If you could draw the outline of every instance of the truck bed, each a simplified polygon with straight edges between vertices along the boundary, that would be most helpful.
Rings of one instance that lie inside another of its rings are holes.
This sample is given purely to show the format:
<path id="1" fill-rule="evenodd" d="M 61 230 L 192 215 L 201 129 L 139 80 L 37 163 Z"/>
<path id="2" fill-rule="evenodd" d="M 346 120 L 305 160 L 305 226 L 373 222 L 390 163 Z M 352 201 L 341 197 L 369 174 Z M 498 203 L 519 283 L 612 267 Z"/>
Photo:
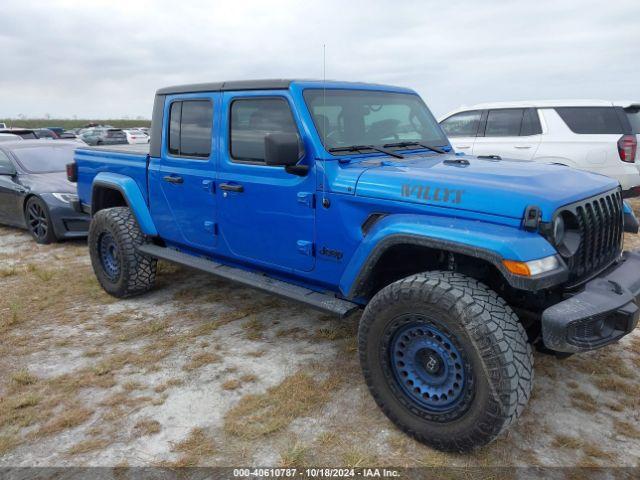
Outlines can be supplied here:
<path id="1" fill-rule="evenodd" d="M 78 193 L 80 202 L 84 205 L 90 205 L 94 178 L 102 172 L 113 174 L 122 174 L 135 180 L 143 196 L 147 202 L 147 161 L 149 150 L 149 144 L 131 145 L 94 146 L 85 146 L 77 148 L 74 155 L 74 159 L 77 165 L 78 175 Z"/>

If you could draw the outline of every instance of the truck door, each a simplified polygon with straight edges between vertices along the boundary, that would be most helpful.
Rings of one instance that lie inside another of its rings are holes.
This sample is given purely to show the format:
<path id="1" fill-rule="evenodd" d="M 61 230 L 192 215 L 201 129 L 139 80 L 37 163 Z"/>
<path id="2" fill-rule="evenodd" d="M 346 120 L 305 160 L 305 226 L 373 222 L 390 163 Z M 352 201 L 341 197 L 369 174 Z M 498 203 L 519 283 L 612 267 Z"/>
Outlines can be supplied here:
<path id="1" fill-rule="evenodd" d="M 217 93 L 168 96 L 165 102 L 164 111 L 163 139 L 160 158 L 151 158 L 149 166 L 149 200 L 152 215 L 160 236 L 166 241 L 178 245 L 209 251 L 215 248 L 217 239 L 215 181 L 217 156 L 216 151 L 216 123 L 214 114 L 219 97 Z"/>
<path id="2" fill-rule="evenodd" d="M 240 261 L 258 262 L 277 269 L 288 270 L 311 271 L 314 267 L 314 203 L 315 177 L 311 155 L 305 153 L 299 163 L 312 166 L 306 176 L 298 176 L 285 172 L 284 166 L 266 166 L 264 159 L 264 138 L 271 133 L 297 133 L 300 139 L 301 125 L 287 91 L 267 92 L 224 92 L 222 99 L 219 176 L 217 193 L 220 212 L 220 241 L 225 243 L 219 248 Z"/>

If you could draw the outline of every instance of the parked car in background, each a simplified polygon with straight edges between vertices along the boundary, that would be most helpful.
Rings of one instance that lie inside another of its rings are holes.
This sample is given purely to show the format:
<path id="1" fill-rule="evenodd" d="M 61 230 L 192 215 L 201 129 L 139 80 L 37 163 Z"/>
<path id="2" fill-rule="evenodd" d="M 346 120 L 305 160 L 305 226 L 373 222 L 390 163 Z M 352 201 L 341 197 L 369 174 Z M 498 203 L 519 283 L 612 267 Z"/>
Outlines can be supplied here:
<path id="1" fill-rule="evenodd" d="M 19 136 L 23 139 L 38 139 L 36 132 L 32 129 L 8 128 L 10 129 L 0 129 L 0 133 L 4 133 L 11 134 Z"/>
<path id="2" fill-rule="evenodd" d="M 59 138 L 63 138 L 61 136 L 65 131 L 65 129 L 61 127 L 45 127 L 46 129 L 51 131 L 55 133 Z"/>
<path id="3" fill-rule="evenodd" d="M 584 170 L 606 175 L 619 181 L 625 197 L 640 195 L 640 181 L 638 143 L 640 136 L 640 102 L 615 102 L 600 100 L 551 100 L 547 101 L 533 101 L 486 103 L 457 109 L 441 118 L 440 122 L 456 151 L 481 156 L 497 155 L 501 157 L 561 164 Z"/>
<path id="4" fill-rule="evenodd" d="M 20 136 L 12 134 L 6 133 L 0 133 L 0 142 L 23 140 Z"/>
<path id="5" fill-rule="evenodd" d="M 80 139 L 89 145 L 94 145 L 98 146 L 105 145 L 128 144 L 127 137 L 123 130 L 112 128 L 92 128 L 85 131 L 80 134 Z"/>
<path id="6" fill-rule="evenodd" d="M 69 203 L 77 199 L 75 186 L 66 179 L 66 164 L 72 161 L 74 152 L 78 146 L 76 142 L 59 141 L 55 142 L 44 142 L 37 140 L 19 140 L 0 143 L 0 223 L 27 229 L 38 243 L 46 244 L 62 239 L 86 236 L 89 224 L 89 216 L 75 211 Z"/>
<path id="7" fill-rule="evenodd" d="M 144 144 L 149 143 L 149 136 L 145 133 L 140 130 L 134 129 L 125 129 L 124 132 L 126 136 L 128 144 Z"/>
<path id="8" fill-rule="evenodd" d="M 37 128 L 39 129 L 34 129 L 34 131 L 36 135 L 39 139 L 52 139 L 54 140 L 59 139 L 59 136 L 53 131 L 49 129 L 43 128 Z"/>
<path id="9" fill-rule="evenodd" d="M 64 131 L 59 134 L 59 138 L 62 139 L 76 139 L 79 137 L 78 136 L 74 131 L 68 130 L 69 131 Z"/>
<path id="10" fill-rule="evenodd" d="M 7 127 L 6 123 L 0 122 L 0 129 L 6 129 Z"/>

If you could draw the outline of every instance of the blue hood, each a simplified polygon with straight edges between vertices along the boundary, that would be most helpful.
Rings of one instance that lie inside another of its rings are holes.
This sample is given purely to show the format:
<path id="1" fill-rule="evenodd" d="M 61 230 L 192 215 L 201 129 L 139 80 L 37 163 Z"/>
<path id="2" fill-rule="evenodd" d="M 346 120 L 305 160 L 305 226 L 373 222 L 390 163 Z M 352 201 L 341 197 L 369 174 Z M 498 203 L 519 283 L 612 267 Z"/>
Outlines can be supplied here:
<path id="1" fill-rule="evenodd" d="M 611 178 L 553 164 L 544 164 L 531 161 L 481 159 L 470 156 L 447 155 L 415 155 L 393 161 L 385 160 L 372 167 L 370 161 L 358 180 L 355 193 L 360 196 L 440 206 L 521 219 L 528 205 L 541 207 L 544 222 L 548 221 L 557 208 L 616 188 L 619 184 Z"/>

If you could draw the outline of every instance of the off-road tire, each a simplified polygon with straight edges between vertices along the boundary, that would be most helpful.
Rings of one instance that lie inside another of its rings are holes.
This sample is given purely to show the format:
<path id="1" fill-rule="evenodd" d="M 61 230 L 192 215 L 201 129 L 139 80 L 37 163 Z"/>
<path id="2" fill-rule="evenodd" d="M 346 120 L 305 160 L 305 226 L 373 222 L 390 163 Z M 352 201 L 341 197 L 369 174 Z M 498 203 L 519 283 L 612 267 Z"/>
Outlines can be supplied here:
<path id="1" fill-rule="evenodd" d="M 115 297 L 122 298 L 136 295 L 146 292 L 154 286 L 157 268 L 157 259 L 148 256 L 138 252 L 137 247 L 148 241 L 147 237 L 142 233 L 131 210 L 126 207 L 115 207 L 98 211 L 93 217 L 90 226 L 88 236 L 88 243 L 91 261 L 94 271 L 100 284 L 106 292 Z M 100 252 L 100 243 L 102 235 L 111 235 L 118 253 L 119 267 L 118 275 L 112 279 L 105 270 Z"/>
<path id="2" fill-rule="evenodd" d="M 491 442 L 519 417 L 526 405 L 531 393 L 533 377 L 533 355 L 524 329 L 515 314 L 502 298 L 482 283 L 459 273 L 436 271 L 413 275 L 390 284 L 375 295 L 366 308 L 359 326 L 358 338 L 360 362 L 369 390 L 382 411 L 403 431 L 417 440 L 439 450 L 465 452 Z M 464 411 L 452 412 L 444 416 L 438 412 L 427 412 L 409 398 L 393 375 L 389 377 L 391 358 L 388 345 L 394 326 L 407 312 L 427 315 L 435 326 L 452 335 L 459 350 L 465 357 L 474 381 L 470 383 L 470 400 L 464 407 Z"/>

